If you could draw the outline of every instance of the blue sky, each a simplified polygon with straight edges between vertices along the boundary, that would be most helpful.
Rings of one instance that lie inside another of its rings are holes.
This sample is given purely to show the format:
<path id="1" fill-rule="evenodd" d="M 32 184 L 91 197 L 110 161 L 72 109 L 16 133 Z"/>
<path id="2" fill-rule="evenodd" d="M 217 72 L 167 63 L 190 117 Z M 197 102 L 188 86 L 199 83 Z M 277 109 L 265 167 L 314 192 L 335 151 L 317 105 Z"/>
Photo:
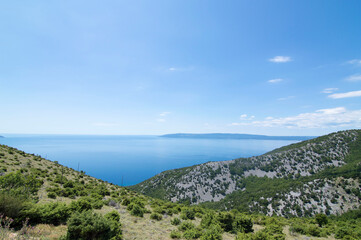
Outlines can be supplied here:
<path id="1" fill-rule="evenodd" d="M 191 0 L 157 1 L 1 1 L 0 6 L 0 133 L 118 134 L 157 134 L 183 132 L 220 132 L 280 135 L 319 135 L 339 130 L 361 127 L 361 0 L 335 1 L 331 0 L 317 1 L 276 0 L 272 1 L 195 1 Z"/>

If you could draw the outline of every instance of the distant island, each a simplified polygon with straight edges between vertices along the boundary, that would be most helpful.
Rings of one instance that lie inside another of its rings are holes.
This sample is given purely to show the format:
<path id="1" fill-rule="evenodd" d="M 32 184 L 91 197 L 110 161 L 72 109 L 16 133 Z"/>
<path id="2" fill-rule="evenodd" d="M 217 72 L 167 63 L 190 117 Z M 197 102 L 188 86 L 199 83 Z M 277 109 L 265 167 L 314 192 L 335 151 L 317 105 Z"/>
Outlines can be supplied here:
<path id="1" fill-rule="evenodd" d="M 168 134 L 162 135 L 159 137 L 174 138 L 184 138 L 205 139 L 244 139 L 265 140 L 301 140 L 299 141 L 308 140 L 316 137 L 314 136 L 269 136 L 265 135 L 243 134 L 221 133 L 194 134 L 190 133 L 177 133 L 175 134 Z"/>

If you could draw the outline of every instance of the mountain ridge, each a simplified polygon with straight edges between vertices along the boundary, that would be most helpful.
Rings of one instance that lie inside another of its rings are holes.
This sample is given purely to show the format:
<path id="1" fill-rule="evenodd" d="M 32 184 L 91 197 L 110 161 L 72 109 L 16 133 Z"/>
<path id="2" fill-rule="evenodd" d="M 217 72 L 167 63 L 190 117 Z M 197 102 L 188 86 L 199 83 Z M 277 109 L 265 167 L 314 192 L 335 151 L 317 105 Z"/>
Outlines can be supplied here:
<path id="1" fill-rule="evenodd" d="M 354 164 L 357 169 L 361 160 L 361 153 L 353 153 L 357 149 L 361 149 L 361 130 L 349 130 L 333 133 L 313 139 L 293 144 L 276 149 L 262 155 L 248 158 L 242 158 L 226 161 L 206 163 L 184 168 L 166 171 L 130 188 L 150 196 L 170 200 L 197 204 L 201 203 L 210 207 L 221 209 L 237 208 L 243 211 L 257 211 L 270 215 L 274 214 L 284 216 L 289 215 L 304 216 L 313 215 L 320 212 L 339 214 L 359 206 L 360 200 L 359 189 L 349 193 L 348 187 L 338 188 L 338 184 L 341 180 L 351 184 L 354 178 L 343 178 L 347 173 L 336 173 L 338 178 L 331 178 L 333 169 L 340 171 Z M 314 198 L 314 191 L 306 190 L 305 184 L 320 190 L 327 182 L 330 195 L 326 198 L 322 197 L 321 191 L 317 192 L 318 203 Z M 267 183 L 274 184 L 274 192 L 266 194 L 269 200 L 261 199 L 259 186 L 254 186 L 253 182 L 258 182 L 264 192 L 270 191 L 267 187 Z M 343 189 L 343 199 L 333 200 L 337 191 Z M 316 181 L 315 177 L 323 173 L 329 180 Z M 245 191 L 259 199 L 249 199 L 241 193 Z M 298 202 L 303 208 L 297 212 L 298 207 L 294 206 L 297 200 L 303 198 Z M 348 160 L 352 154 L 358 157 L 354 162 Z M 280 187 L 276 183 L 286 186 L 286 191 Z M 257 189 L 257 192 L 249 192 L 250 188 Z M 355 180 L 355 186 L 359 184 L 359 180 Z M 236 199 L 242 199 L 246 202 L 241 202 Z M 320 200 L 327 201 L 320 204 Z M 358 189 L 356 186 L 351 189 Z M 296 187 L 291 187 L 293 183 Z M 295 191 L 297 196 L 293 196 Z M 300 192 L 305 193 L 300 196 Z"/>

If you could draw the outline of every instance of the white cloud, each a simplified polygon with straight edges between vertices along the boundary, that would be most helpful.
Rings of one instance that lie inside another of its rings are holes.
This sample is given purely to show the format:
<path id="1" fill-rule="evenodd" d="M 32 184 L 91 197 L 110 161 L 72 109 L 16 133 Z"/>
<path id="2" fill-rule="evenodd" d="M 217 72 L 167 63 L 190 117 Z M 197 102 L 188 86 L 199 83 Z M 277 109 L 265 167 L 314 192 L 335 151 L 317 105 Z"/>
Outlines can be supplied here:
<path id="1" fill-rule="evenodd" d="M 245 126 L 268 127 L 295 128 L 319 128 L 342 127 L 361 127 L 361 109 L 359 110 L 350 111 L 343 107 L 336 107 L 338 108 L 321 109 L 314 112 L 304 113 L 294 116 L 285 117 L 277 118 L 268 117 L 262 121 L 243 122 L 237 123 L 233 123 L 230 125 L 237 126 Z"/>
<path id="2" fill-rule="evenodd" d="M 358 74 L 350 76 L 345 79 L 346 81 L 355 82 L 361 81 L 361 74 Z"/>
<path id="3" fill-rule="evenodd" d="M 274 79 L 268 80 L 268 82 L 274 84 L 274 83 L 278 83 L 283 81 L 283 79 L 279 78 Z"/>
<path id="4" fill-rule="evenodd" d="M 162 112 L 158 115 L 160 116 L 155 120 L 158 122 L 166 122 L 166 116 L 167 116 L 172 113 L 170 112 L 164 111 L 166 112 Z"/>
<path id="5" fill-rule="evenodd" d="M 338 90 L 338 88 L 328 88 L 324 89 L 321 93 L 328 93 L 326 94 L 332 93 Z"/>
<path id="6" fill-rule="evenodd" d="M 315 111 L 318 112 L 330 115 L 331 114 L 338 114 L 346 112 L 346 109 L 343 107 L 336 107 L 338 108 L 322 109 Z"/>
<path id="7" fill-rule="evenodd" d="M 347 98 L 354 97 L 360 97 L 361 95 L 361 90 L 359 91 L 354 91 L 343 93 L 337 93 L 329 95 L 328 97 L 335 99 Z"/>
<path id="8" fill-rule="evenodd" d="M 168 115 L 172 112 L 163 112 L 158 115 L 162 117 L 163 117 Z"/>
<path id="9" fill-rule="evenodd" d="M 249 116 L 246 114 L 242 114 L 240 117 L 241 120 L 251 120 L 255 118 L 255 116 Z"/>
<path id="10" fill-rule="evenodd" d="M 346 62 L 349 64 L 352 64 L 361 65 L 361 59 L 354 59 Z"/>
<path id="11" fill-rule="evenodd" d="M 289 100 L 295 98 L 295 96 L 290 96 L 286 97 L 276 99 L 279 101 L 284 101 Z"/>
<path id="12" fill-rule="evenodd" d="M 279 63 L 283 63 L 292 61 L 291 57 L 287 56 L 276 56 L 268 60 L 271 62 Z"/>
<path id="13" fill-rule="evenodd" d="M 194 70 L 194 67 L 170 67 L 169 66 L 168 71 L 175 72 L 181 72 L 190 71 Z"/>

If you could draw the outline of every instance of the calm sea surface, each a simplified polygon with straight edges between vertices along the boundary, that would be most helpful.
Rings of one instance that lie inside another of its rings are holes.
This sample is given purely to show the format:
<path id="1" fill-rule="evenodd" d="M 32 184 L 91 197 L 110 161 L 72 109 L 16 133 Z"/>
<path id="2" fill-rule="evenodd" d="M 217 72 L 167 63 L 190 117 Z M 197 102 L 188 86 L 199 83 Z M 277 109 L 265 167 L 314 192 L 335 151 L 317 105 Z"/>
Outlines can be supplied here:
<path id="1" fill-rule="evenodd" d="M 123 186 L 136 184 L 153 176 L 165 170 L 189 166 L 210 161 L 215 161 L 230 160 L 235 158 L 259 155 L 279 147 L 293 143 L 298 141 L 268 140 L 243 140 L 221 139 L 196 139 L 166 138 L 155 136 L 97 136 L 75 135 L 33 135 L 3 134 L 4 138 L 0 138 L 0 144 L 4 144 L 24 151 L 30 153 L 38 154 L 45 158 L 53 161 L 57 161 L 62 164 L 77 170 L 79 164 L 79 170 L 83 170 L 90 175 L 120 185 L 123 177 Z"/>

